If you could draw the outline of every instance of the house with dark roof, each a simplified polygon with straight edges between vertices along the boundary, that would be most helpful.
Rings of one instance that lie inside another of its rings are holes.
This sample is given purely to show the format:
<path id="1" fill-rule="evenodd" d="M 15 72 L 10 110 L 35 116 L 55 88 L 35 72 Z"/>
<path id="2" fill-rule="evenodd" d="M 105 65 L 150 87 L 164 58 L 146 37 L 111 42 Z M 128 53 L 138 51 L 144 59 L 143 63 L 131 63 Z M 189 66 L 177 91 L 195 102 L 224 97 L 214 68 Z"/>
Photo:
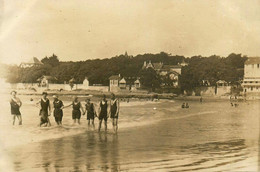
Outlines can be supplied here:
<path id="1" fill-rule="evenodd" d="M 146 69 L 151 68 L 155 70 L 162 78 L 168 77 L 169 78 L 173 81 L 173 84 L 171 84 L 175 87 L 179 87 L 179 76 L 181 75 L 182 67 L 186 65 L 187 64 L 183 61 L 181 64 L 175 65 L 168 65 L 161 63 L 163 62 L 155 63 L 150 62 L 152 61 L 147 62 L 145 61 L 143 65 L 142 69 Z M 163 82 L 162 85 L 165 85 Z"/>
<path id="2" fill-rule="evenodd" d="M 246 61 L 244 65 L 244 77 L 242 85 L 243 89 L 243 93 L 246 95 L 250 94 L 253 95 L 260 95 L 260 57 L 249 57 Z"/>
<path id="3" fill-rule="evenodd" d="M 134 77 L 123 77 L 119 74 L 120 75 L 113 75 L 110 77 L 109 78 L 109 90 L 113 92 L 117 92 L 123 90 L 136 90 L 142 87 L 141 86 L 140 78 Z"/>
<path id="4" fill-rule="evenodd" d="M 27 62 L 22 62 L 20 65 L 21 68 L 27 68 L 36 66 L 40 66 L 44 64 L 43 63 L 35 57 L 34 57 Z"/>

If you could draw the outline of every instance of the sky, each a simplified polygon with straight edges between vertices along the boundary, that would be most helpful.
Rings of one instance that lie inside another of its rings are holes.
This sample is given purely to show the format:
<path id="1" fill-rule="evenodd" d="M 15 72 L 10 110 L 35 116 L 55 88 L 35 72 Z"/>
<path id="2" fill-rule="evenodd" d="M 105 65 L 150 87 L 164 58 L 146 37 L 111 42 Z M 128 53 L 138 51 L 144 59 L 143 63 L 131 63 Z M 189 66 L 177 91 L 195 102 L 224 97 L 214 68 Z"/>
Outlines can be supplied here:
<path id="1" fill-rule="evenodd" d="M 41 59 L 54 53 L 63 61 L 74 61 L 101 58 L 109 58 L 117 55 L 124 54 L 126 50 L 129 55 L 134 55 L 148 53 L 158 53 L 163 51 L 175 55 L 182 55 L 189 57 L 196 55 L 208 56 L 213 55 L 227 56 L 231 53 L 239 53 L 250 56 L 260 56 L 260 0 L 254 0 L 166 0 L 65 0 L 0 0 L 0 62 L 5 63 L 13 63 L 17 64 L 27 61 L 33 57 Z"/>

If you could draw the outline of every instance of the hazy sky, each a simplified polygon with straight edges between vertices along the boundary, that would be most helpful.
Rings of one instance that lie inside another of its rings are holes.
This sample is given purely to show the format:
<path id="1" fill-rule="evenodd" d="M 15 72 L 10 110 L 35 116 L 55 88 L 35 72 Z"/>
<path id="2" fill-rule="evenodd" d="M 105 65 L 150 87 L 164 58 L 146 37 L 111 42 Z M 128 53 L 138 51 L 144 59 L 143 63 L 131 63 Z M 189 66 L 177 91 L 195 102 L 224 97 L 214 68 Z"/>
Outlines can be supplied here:
<path id="1" fill-rule="evenodd" d="M 198 55 L 208 56 L 213 54 L 225 56 L 233 52 L 251 56 L 260 56 L 260 0 L 218 0 L 220 1 L 201 0 L 86 0 L 0 0 L 0 54 L 1 62 L 10 63 L 17 63 L 28 60 L 34 56 L 40 59 L 53 53 L 57 54 L 60 60 L 83 60 L 97 58 L 104 58 L 122 54 L 126 51 L 132 55 L 147 53 L 157 53 L 163 51 L 173 54 L 189 56 Z"/>

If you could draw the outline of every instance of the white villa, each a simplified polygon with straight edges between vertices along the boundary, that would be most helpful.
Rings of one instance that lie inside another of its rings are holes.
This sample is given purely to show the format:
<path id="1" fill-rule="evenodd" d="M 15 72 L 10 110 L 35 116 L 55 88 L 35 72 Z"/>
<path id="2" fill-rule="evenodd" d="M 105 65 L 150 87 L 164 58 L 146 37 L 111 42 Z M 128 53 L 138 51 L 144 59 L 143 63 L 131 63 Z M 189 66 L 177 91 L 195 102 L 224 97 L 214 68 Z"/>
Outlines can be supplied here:
<path id="1" fill-rule="evenodd" d="M 245 95 L 250 94 L 256 95 L 260 95 L 260 57 L 250 57 L 252 58 L 247 58 L 249 59 L 245 62 L 244 69 L 244 77 L 242 85 L 243 89 L 243 92 Z"/>

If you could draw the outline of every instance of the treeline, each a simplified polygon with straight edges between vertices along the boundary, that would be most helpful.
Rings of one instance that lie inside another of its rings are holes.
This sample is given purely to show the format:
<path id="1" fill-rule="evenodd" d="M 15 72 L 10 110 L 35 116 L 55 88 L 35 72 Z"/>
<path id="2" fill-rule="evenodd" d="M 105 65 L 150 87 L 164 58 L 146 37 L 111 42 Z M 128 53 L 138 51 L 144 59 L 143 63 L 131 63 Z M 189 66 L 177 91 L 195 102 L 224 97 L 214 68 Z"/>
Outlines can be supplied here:
<path id="1" fill-rule="evenodd" d="M 182 89 L 191 90 L 196 87 L 201 85 L 203 80 L 208 80 L 213 86 L 217 80 L 225 80 L 234 83 L 243 77 L 243 72 L 244 62 L 248 58 L 239 54 L 231 54 L 227 57 L 213 56 L 207 57 L 195 56 L 190 58 L 186 58 L 183 56 L 174 56 L 164 52 L 156 54 L 149 54 L 130 56 L 127 53 L 107 59 L 99 59 L 74 62 L 65 62 L 59 61 L 59 59 L 54 53 L 51 57 L 46 57 L 41 60 L 45 65 L 28 68 L 21 68 L 18 66 L 8 66 L 7 69 L 6 76 L 7 82 L 14 83 L 20 82 L 25 83 L 34 83 L 43 75 L 50 75 L 56 77 L 59 83 L 67 82 L 74 77 L 76 83 L 81 83 L 87 76 L 89 79 L 91 84 L 97 84 L 108 85 L 109 81 L 108 78 L 112 75 L 120 74 L 123 76 L 139 77 L 141 75 L 146 75 L 158 78 L 155 74 L 150 75 L 141 70 L 143 65 L 144 61 L 161 62 L 165 64 L 175 65 L 182 62 L 184 60 L 190 65 L 183 67 L 182 74 L 180 82 Z M 159 81 L 151 85 L 159 87 L 160 85 Z M 144 84 L 148 86 L 150 84 Z"/>

